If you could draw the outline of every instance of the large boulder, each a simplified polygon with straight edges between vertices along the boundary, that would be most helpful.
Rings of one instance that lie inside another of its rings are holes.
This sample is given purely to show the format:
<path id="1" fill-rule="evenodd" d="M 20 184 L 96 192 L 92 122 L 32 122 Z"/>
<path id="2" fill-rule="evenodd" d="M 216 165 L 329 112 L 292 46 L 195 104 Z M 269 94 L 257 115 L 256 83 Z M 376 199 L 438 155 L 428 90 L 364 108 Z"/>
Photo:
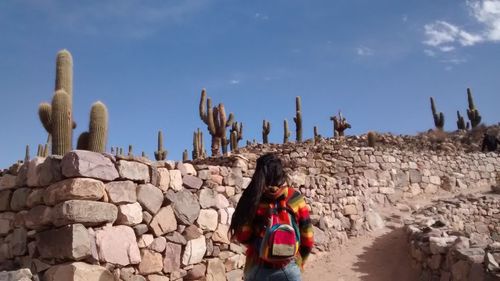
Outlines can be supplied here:
<path id="1" fill-rule="evenodd" d="M 41 186 L 40 183 L 39 177 L 42 163 L 46 160 L 42 157 L 35 157 L 28 162 L 27 179 L 26 184 L 31 187 L 36 187 Z"/>
<path id="2" fill-rule="evenodd" d="M 200 189 L 203 184 L 203 181 L 199 178 L 195 176 L 189 175 L 185 175 L 183 178 L 183 184 L 186 188 L 195 189 Z"/>
<path id="3" fill-rule="evenodd" d="M 30 209 L 24 217 L 24 222 L 26 227 L 30 229 L 35 229 L 35 230 L 43 228 L 52 224 L 52 208 L 44 205 L 39 205 Z"/>
<path id="4" fill-rule="evenodd" d="M 112 161 L 107 157 L 102 154 L 94 152 L 81 150 L 76 150 L 68 153 L 63 157 L 61 165 L 62 167 L 62 172 L 65 177 L 84 177 L 93 178 L 105 181 L 111 181 L 119 177 L 119 175 Z"/>
<path id="5" fill-rule="evenodd" d="M 118 214 L 117 223 L 120 224 L 127 225 L 131 226 L 136 225 L 141 223 L 143 219 L 142 209 L 139 203 L 135 202 L 136 203 L 119 205 L 118 208 Z"/>
<path id="6" fill-rule="evenodd" d="M 107 192 L 108 196 L 110 202 L 119 204 L 126 203 L 133 203 L 137 201 L 137 186 L 134 182 L 130 181 L 113 181 L 115 182 L 110 182 L 105 185 L 105 188 Z"/>
<path id="7" fill-rule="evenodd" d="M 10 207 L 13 211 L 19 211 L 27 208 L 27 200 L 31 190 L 30 188 L 17 188 L 13 193 L 11 200 Z"/>
<path id="8" fill-rule="evenodd" d="M 176 191 L 178 191 L 182 189 L 183 183 L 181 171 L 177 170 L 170 170 L 169 172 L 170 176 L 170 180 L 169 185 L 170 188 Z"/>
<path id="9" fill-rule="evenodd" d="M 198 202 L 197 196 L 186 190 L 182 190 L 176 193 L 172 192 L 171 191 L 167 192 L 167 197 L 172 203 L 173 209 L 174 207 L 174 212 L 179 223 L 186 225 L 193 224 L 198 217 L 200 210 L 200 206 Z"/>
<path id="10" fill-rule="evenodd" d="M 82 262 L 74 262 L 72 263 L 57 265 L 52 267 L 45 272 L 43 280 L 46 281 L 108 281 L 115 281 L 113 274 L 105 268 L 97 265 L 92 265 Z"/>
<path id="11" fill-rule="evenodd" d="M 145 164 L 133 161 L 120 160 L 117 164 L 117 168 L 120 176 L 120 178 L 134 181 L 144 183 L 150 183 L 150 178 L 149 167 Z"/>
<path id="12" fill-rule="evenodd" d="M 134 231 L 130 227 L 122 225 L 116 226 L 105 226 L 104 228 L 96 230 L 96 242 L 99 258 L 101 261 L 124 266 L 131 264 L 137 264 L 141 262 L 141 258 Z"/>
<path id="13" fill-rule="evenodd" d="M 6 211 L 10 208 L 10 203 L 12 192 L 11 190 L 2 190 L 4 191 L 0 191 L 0 210 L 1 212 Z"/>
<path id="14" fill-rule="evenodd" d="M 201 262 L 205 254 L 206 250 L 206 241 L 204 236 L 200 236 L 199 238 L 193 239 L 188 241 L 184 251 L 184 253 L 182 257 L 182 264 L 186 266 L 189 265 L 196 264 Z"/>
<path id="15" fill-rule="evenodd" d="M 23 268 L 18 270 L 12 271 L 4 271 L 0 272 L 0 280 L 5 281 L 31 281 L 33 276 L 29 268 Z"/>
<path id="16" fill-rule="evenodd" d="M 148 275 L 148 274 L 161 272 L 163 268 L 163 261 L 162 256 L 161 254 L 151 250 L 147 249 L 141 249 L 141 261 L 138 266 L 139 274 L 144 275 Z"/>
<path id="17" fill-rule="evenodd" d="M 197 222 L 198 226 L 203 230 L 214 231 L 216 230 L 218 223 L 218 213 L 216 210 L 212 209 L 202 209 L 198 217 Z"/>
<path id="18" fill-rule="evenodd" d="M 14 175 L 6 174 L 0 177 L 0 190 L 5 189 L 11 189 L 15 187 L 16 187 L 16 176 Z"/>
<path id="19" fill-rule="evenodd" d="M 55 183 L 49 186 L 45 191 L 43 198 L 46 205 L 54 205 L 61 202 L 73 199 L 89 200 L 96 201 L 100 200 L 104 196 L 105 190 L 105 186 L 101 181 L 93 179 L 87 178 L 71 178 Z"/>
<path id="20" fill-rule="evenodd" d="M 64 260 L 75 260 L 73 261 L 81 260 L 91 255 L 91 243 L 89 234 L 86 228 L 81 224 L 74 224 L 55 229 L 44 231 L 36 234 L 37 247 L 40 254 L 40 257 L 49 259 L 54 258 Z"/>
<path id="21" fill-rule="evenodd" d="M 52 221 L 54 225 L 59 226 L 76 223 L 80 223 L 86 226 L 94 226 L 106 223 L 112 223 L 116 220 L 118 211 L 117 207 L 113 204 L 102 202 L 87 201 L 79 200 L 70 200 L 61 203 L 55 206 L 52 211 Z"/>
<path id="22" fill-rule="evenodd" d="M 162 191 L 158 188 L 151 184 L 143 184 L 138 186 L 137 193 L 137 200 L 141 205 L 145 209 L 151 213 L 155 215 L 163 204 L 163 195 Z"/>
<path id="23" fill-rule="evenodd" d="M 179 269 L 180 269 L 181 263 L 181 256 L 182 246 L 179 244 L 168 242 L 167 241 L 164 255 L 165 257 L 163 263 L 163 271 L 166 273 L 170 273 Z"/>
<path id="24" fill-rule="evenodd" d="M 156 236 L 160 236 L 173 231 L 177 230 L 177 224 L 174 212 L 171 206 L 167 206 L 160 209 L 158 213 L 154 216 L 150 224 L 150 226 Z"/>
<path id="25" fill-rule="evenodd" d="M 206 275 L 206 281 L 226 281 L 225 266 L 222 260 L 218 259 L 211 259 L 207 261 L 209 262 L 208 263 Z"/>

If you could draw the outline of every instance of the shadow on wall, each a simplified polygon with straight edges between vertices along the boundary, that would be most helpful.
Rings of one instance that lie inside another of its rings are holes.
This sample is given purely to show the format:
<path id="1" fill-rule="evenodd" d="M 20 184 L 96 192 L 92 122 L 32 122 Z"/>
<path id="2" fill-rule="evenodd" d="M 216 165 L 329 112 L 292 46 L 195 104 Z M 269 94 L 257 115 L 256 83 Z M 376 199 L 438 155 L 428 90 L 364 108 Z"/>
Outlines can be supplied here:
<path id="1" fill-rule="evenodd" d="M 364 274 L 359 280 L 368 281 L 381 281 L 394 280 L 419 281 L 420 271 L 411 267 L 411 260 L 408 254 L 408 248 L 404 231 L 402 228 L 397 228 L 375 239 L 373 243 L 369 246 L 364 248 L 362 254 L 358 256 L 359 261 L 353 265 L 353 270 Z"/>

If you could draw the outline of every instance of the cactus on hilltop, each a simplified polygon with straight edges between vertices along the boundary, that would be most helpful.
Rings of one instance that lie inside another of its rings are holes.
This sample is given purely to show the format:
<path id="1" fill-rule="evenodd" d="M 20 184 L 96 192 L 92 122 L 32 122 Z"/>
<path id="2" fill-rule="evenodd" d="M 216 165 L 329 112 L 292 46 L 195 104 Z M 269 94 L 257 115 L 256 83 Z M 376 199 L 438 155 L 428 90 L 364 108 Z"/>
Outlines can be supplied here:
<path id="1" fill-rule="evenodd" d="M 471 127 L 474 128 L 478 126 L 481 122 L 482 117 L 481 116 L 479 112 L 475 106 L 471 90 L 470 88 L 467 88 L 468 102 L 468 107 L 467 112 L 468 118 L 470 121 Z"/>
<path id="2" fill-rule="evenodd" d="M 164 161 L 166 158 L 168 153 L 163 147 L 163 135 L 161 130 L 158 131 L 157 144 L 157 151 L 154 152 L 155 158 L 158 161 Z"/>
<path id="3" fill-rule="evenodd" d="M 368 131 L 367 138 L 368 146 L 371 147 L 375 147 L 377 136 L 375 132 L 371 131 L 369 133 Z"/>
<path id="4" fill-rule="evenodd" d="M 43 153 L 43 146 L 40 144 L 38 144 L 37 153 L 37 157 L 42 157 Z"/>
<path id="5" fill-rule="evenodd" d="M 330 120 L 333 121 L 334 129 L 334 137 L 340 136 L 344 136 L 344 131 L 347 129 L 351 128 L 351 125 L 347 122 L 345 116 L 344 118 L 340 110 L 338 116 L 334 116 L 330 117 Z"/>
<path id="6" fill-rule="evenodd" d="M 440 130 L 443 130 L 445 120 L 444 118 L 444 114 L 441 112 L 438 113 L 436 109 L 435 104 L 433 97 L 430 97 L 431 107 L 433 117 L 434 121 L 435 127 Z"/>
<path id="7" fill-rule="evenodd" d="M 102 102 L 98 101 L 92 105 L 91 109 L 89 127 L 88 146 L 88 150 L 102 153 L 106 151 L 106 146 L 108 135 L 108 111 L 106 106 Z"/>
<path id="8" fill-rule="evenodd" d="M 322 136 L 318 133 L 318 129 L 317 126 L 315 126 L 313 127 L 314 139 L 314 143 L 317 143 L 320 139 L 321 141 Z"/>
<path id="9" fill-rule="evenodd" d="M 123 148 L 120 147 L 118 151 L 117 149 L 118 153 L 117 157 L 118 156 L 123 156 Z"/>
<path id="10" fill-rule="evenodd" d="M 271 128 L 270 122 L 263 120 L 262 131 L 262 135 L 264 145 L 269 143 L 268 136 L 270 132 Z"/>
<path id="11" fill-rule="evenodd" d="M 467 130 L 469 126 L 469 122 L 466 124 L 464 119 L 462 115 L 461 117 L 460 111 L 457 110 L 457 126 L 458 130 Z"/>
<path id="12" fill-rule="evenodd" d="M 141 153 L 141 157 L 143 158 L 147 158 L 147 156 L 145 152 L 143 150 Z"/>
<path id="13" fill-rule="evenodd" d="M 58 90 L 55 94 L 52 101 L 52 117 L 51 132 L 52 140 L 52 155 L 63 155 L 72 150 L 72 119 L 71 114 L 72 112 L 70 106 L 71 106 L 70 97 L 64 90 Z"/>
<path id="14" fill-rule="evenodd" d="M 38 110 L 39 117 L 42 124 L 49 135 L 49 137 L 53 135 L 52 154 L 58 155 L 62 155 L 72 149 L 72 138 L 73 130 L 76 126 L 73 120 L 72 110 L 73 82 L 73 62 L 71 54 L 66 50 L 62 50 L 57 53 L 56 65 L 55 94 L 51 104 L 47 103 L 41 103 Z M 70 124 L 68 133 L 67 123 Z M 65 96 L 57 93 L 65 93 Z"/>
<path id="15" fill-rule="evenodd" d="M 185 162 L 189 160 L 188 151 L 186 148 L 183 152 L 183 162 Z"/>
<path id="16" fill-rule="evenodd" d="M 301 102 L 301 98 L 302 97 L 298 96 L 296 98 L 296 115 L 293 119 L 296 125 L 296 141 L 298 142 L 302 142 L 302 121 Z"/>
<path id="17" fill-rule="evenodd" d="M 87 132 L 85 131 L 80 134 L 77 140 L 77 147 L 75 147 L 79 150 L 89 150 L 89 132 Z"/>
<path id="18" fill-rule="evenodd" d="M 289 142 L 289 138 L 291 134 L 289 130 L 288 123 L 288 122 L 285 118 L 284 123 L 284 134 L 283 143 L 287 143 Z"/>
<path id="19" fill-rule="evenodd" d="M 30 149 L 29 145 L 26 145 L 25 150 L 25 154 L 24 163 L 28 163 L 30 160 Z"/>
<path id="20" fill-rule="evenodd" d="M 212 137 L 212 141 L 211 146 L 212 156 L 220 156 L 220 151 L 221 147 L 223 155 L 227 154 L 227 149 L 228 141 L 226 135 L 226 128 L 231 126 L 233 122 L 234 118 L 232 112 L 227 119 L 225 109 L 223 104 L 221 103 L 216 107 L 212 107 L 212 103 L 210 98 L 207 99 L 206 92 L 204 88 L 201 93 L 199 108 L 199 114 L 201 119 L 207 126 L 209 132 Z"/>
<path id="21" fill-rule="evenodd" d="M 194 160 L 198 159 L 202 159 L 206 157 L 206 152 L 205 150 L 202 131 L 198 128 L 193 134 L 193 144 L 192 159 Z"/>
<path id="22" fill-rule="evenodd" d="M 230 131 L 230 143 L 231 151 L 237 150 L 238 148 L 238 143 L 243 137 L 243 126 L 242 122 L 233 122 L 232 127 Z"/>
<path id="23" fill-rule="evenodd" d="M 128 157 L 133 157 L 133 147 L 134 146 L 130 145 L 128 147 Z"/>

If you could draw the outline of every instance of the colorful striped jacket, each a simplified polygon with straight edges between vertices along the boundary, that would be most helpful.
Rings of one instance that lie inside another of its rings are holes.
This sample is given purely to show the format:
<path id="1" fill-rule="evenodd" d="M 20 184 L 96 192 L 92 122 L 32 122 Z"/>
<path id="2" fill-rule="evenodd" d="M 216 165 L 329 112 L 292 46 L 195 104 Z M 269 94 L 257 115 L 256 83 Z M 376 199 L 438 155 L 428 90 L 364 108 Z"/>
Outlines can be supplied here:
<path id="1" fill-rule="evenodd" d="M 258 255 L 259 251 L 257 243 L 264 235 L 265 228 L 268 224 L 268 217 L 270 204 L 281 198 L 288 198 L 287 204 L 293 211 L 299 227 L 300 235 L 300 243 L 299 250 L 295 258 L 296 263 L 303 269 L 305 262 L 313 247 L 313 229 L 309 214 L 309 210 L 304 198 L 299 192 L 290 187 L 282 187 L 278 188 L 271 188 L 263 194 L 255 215 L 253 222 L 248 222 L 234 234 L 237 241 L 247 246 L 245 272 L 260 262 Z"/>

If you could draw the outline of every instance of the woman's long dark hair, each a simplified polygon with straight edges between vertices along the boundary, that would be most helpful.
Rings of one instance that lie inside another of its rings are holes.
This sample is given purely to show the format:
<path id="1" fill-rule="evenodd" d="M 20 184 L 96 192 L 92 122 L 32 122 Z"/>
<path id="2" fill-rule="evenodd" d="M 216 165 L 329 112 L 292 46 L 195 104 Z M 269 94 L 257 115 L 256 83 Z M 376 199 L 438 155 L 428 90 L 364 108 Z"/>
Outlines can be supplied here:
<path id="1" fill-rule="evenodd" d="M 255 172 L 250 183 L 243 193 L 238 203 L 234 212 L 229 230 L 230 234 L 234 235 L 235 231 L 239 230 L 245 223 L 253 221 L 255 214 L 263 193 L 268 186 L 280 186 L 284 184 L 285 180 L 285 174 L 281 161 L 275 154 L 269 153 L 258 158 L 257 161 Z"/>

